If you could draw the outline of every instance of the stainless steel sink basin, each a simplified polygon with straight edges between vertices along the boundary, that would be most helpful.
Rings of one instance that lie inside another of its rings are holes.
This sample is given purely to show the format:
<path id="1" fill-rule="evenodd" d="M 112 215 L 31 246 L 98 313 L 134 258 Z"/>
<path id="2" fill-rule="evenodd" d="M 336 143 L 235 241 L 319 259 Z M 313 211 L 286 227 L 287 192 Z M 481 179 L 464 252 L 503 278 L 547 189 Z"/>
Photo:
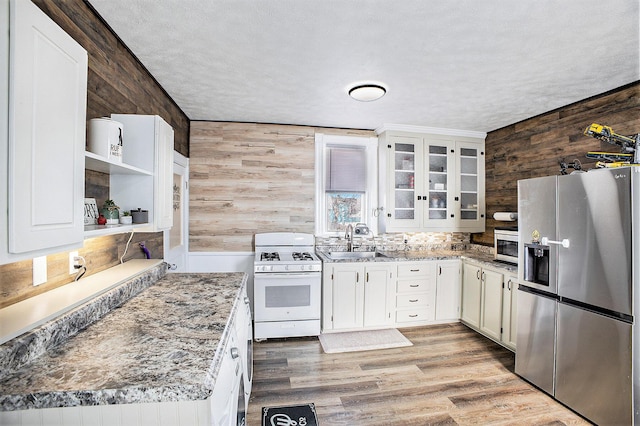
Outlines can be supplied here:
<path id="1" fill-rule="evenodd" d="M 378 252 L 373 251 L 361 252 L 336 251 L 332 252 L 324 252 L 328 257 L 335 260 L 340 259 L 360 259 L 369 258 L 388 257 L 383 254 Z"/>

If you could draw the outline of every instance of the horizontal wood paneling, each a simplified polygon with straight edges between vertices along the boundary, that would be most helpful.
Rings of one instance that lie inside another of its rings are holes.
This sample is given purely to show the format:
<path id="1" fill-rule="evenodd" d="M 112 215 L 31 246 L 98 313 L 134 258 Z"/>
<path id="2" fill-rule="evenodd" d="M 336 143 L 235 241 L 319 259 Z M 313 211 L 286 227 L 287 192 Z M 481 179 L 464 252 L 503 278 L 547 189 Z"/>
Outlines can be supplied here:
<path id="1" fill-rule="evenodd" d="M 253 235 L 258 232 L 302 232 L 313 233 L 315 213 L 314 195 L 315 191 L 315 133 L 367 136 L 373 136 L 373 132 L 366 131 L 335 129 L 319 129 L 303 126 L 240 123 L 192 122 L 190 133 L 190 190 L 189 225 L 190 251 L 253 251 Z"/>
<path id="2" fill-rule="evenodd" d="M 34 0 L 32 1 L 87 50 L 89 59 L 87 105 L 87 120 L 97 117 L 108 116 L 112 113 L 130 113 L 160 115 L 175 129 L 175 150 L 186 156 L 189 156 L 189 120 L 176 104 L 164 91 L 147 71 L 85 2 L 81 0 Z M 37 287 L 32 286 L 32 260 L 0 266 L 0 308 L 71 282 L 75 277 L 68 274 L 68 252 L 48 256 L 48 281 Z M 129 234 L 96 238 L 85 241 L 84 247 L 78 251 L 87 261 L 89 275 L 116 265 L 124 250 Z M 144 257 L 137 243 L 145 241 L 154 258 L 163 258 L 163 244 L 162 233 L 135 234 L 125 260 Z M 85 195 L 96 199 L 99 206 L 109 196 L 109 180 L 107 175 L 87 170 L 85 178 Z"/>
<path id="3" fill-rule="evenodd" d="M 493 230 L 497 227 L 511 224 L 493 220 L 493 213 L 497 211 L 517 211 L 517 180 L 528 178 L 558 174 L 560 170 L 559 161 L 564 158 L 568 162 L 578 159 L 585 169 L 594 167 L 596 161 L 587 159 L 584 154 L 589 151 L 599 151 L 620 152 L 618 147 L 583 135 L 584 129 L 594 122 L 612 127 L 617 134 L 628 135 L 640 133 L 640 82 L 559 109 L 488 133 L 486 140 L 486 198 L 487 224 L 485 233 L 472 235 L 472 242 L 487 245 L 493 245 Z"/>

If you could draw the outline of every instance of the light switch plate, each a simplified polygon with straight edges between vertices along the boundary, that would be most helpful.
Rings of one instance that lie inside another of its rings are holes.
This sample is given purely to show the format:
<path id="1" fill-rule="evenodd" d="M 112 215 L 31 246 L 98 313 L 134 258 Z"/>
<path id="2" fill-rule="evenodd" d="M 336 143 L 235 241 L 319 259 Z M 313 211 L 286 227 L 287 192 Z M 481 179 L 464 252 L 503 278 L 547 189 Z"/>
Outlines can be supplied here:
<path id="1" fill-rule="evenodd" d="M 40 257 L 33 258 L 33 285 L 36 286 L 45 283 L 47 280 L 47 256 L 42 256 Z"/>

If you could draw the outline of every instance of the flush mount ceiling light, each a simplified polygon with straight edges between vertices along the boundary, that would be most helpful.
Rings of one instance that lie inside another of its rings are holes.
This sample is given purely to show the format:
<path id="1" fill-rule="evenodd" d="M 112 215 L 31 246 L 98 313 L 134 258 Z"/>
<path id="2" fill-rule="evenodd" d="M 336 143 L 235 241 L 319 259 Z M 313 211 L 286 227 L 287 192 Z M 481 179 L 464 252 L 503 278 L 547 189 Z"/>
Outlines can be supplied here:
<path id="1" fill-rule="evenodd" d="M 383 86 L 376 84 L 362 84 L 354 87 L 349 90 L 349 95 L 354 99 L 365 102 L 373 101 L 378 99 L 385 95 L 386 90 Z"/>

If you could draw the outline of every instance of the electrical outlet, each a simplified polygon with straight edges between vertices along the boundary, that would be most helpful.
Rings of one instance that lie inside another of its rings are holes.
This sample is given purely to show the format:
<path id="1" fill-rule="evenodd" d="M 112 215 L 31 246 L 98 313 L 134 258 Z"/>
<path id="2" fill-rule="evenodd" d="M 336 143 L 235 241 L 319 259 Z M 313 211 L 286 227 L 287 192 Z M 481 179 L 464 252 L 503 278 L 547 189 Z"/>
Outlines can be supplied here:
<path id="1" fill-rule="evenodd" d="M 47 280 L 47 256 L 41 256 L 39 257 L 33 258 L 33 285 L 36 286 L 45 283 Z"/>
<path id="2" fill-rule="evenodd" d="M 69 252 L 69 274 L 76 274 L 77 270 L 74 266 L 77 264 L 75 259 L 78 255 L 78 251 L 73 251 Z"/>

